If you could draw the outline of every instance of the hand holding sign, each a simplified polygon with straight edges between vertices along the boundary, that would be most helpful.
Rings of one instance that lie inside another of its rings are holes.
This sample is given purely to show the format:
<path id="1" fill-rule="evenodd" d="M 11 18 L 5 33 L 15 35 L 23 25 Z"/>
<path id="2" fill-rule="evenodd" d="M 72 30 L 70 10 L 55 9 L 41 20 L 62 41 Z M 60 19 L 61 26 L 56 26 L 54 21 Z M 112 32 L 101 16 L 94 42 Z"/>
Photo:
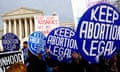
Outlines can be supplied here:
<path id="1" fill-rule="evenodd" d="M 79 50 L 82 56 L 89 61 L 93 63 L 95 63 L 99 62 L 99 57 L 102 56 L 103 56 L 109 59 L 110 58 L 112 57 L 120 44 L 119 40 L 120 40 L 119 28 L 120 28 L 119 24 L 120 22 L 120 17 L 119 19 L 120 15 L 119 12 L 112 6 L 108 4 L 102 3 L 103 4 L 98 4 L 94 6 L 89 9 L 88 10 L 82 17 L 79 22 L 78 28 L 77 29 L 77 33 L 79 48 Z"/>
<path id="2" fill-rule="evenodd" d="M 70 29 L 72 28 L 64 27 L 59 27 L 55 29 L 50 32 L 47 38 L 47 46 L 49 49 L 51 55 L 53 59 L 60 61 L 64 61 L 65 62 L 70 60 L 71 59 L 71 55 L 73 51 L 77 51 L 78 49 L 77 42 L 75 38 L 75 34 L 74 30 Z"/>

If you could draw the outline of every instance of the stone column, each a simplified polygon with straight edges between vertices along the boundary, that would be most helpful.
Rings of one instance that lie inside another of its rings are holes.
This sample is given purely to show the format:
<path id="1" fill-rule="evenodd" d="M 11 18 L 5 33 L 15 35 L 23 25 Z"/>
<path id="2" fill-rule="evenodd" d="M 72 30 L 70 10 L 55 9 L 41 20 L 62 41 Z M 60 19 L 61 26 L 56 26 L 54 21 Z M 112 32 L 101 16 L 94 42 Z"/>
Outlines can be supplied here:
<path id="1" fill-rule="evenodd" d="M 19 35 L 20 41 L 22 38 L 22 23 L 20 18 L 19 20 Z"/>
<path id="2" fill-rule="evenodd" d="M 25 26 L 25 37 L 28 37 L 28 25 L 27 27 L 28 23 L 27 25 L 27 19 L 25 18 L 24 20 L 25 24 L 24 22 Z"/>
<path id="3" fill-rule="evenodd" d="M 4 28 L 4 34 L 8 33 L 7 32 L 7 27 L 6 20 L 3 20 Z"/>
<path id="4" fill-rule="evenodd" d="M 16 23 L 16 19 L 14 19 L 14 34 L 17 35 L 17 30 Z"/>
<path id="5" fill-rule="evenodd" d="M 9 20 L 9 31 L 7 32 L 12 32 L 11 27 L 11 20 Z"/>
<path id="6" fill-rule="evenodd" d="M 29 18 L 30 24 L 30 35 L 33 31 L 33 27 L 32 18 Z"/>

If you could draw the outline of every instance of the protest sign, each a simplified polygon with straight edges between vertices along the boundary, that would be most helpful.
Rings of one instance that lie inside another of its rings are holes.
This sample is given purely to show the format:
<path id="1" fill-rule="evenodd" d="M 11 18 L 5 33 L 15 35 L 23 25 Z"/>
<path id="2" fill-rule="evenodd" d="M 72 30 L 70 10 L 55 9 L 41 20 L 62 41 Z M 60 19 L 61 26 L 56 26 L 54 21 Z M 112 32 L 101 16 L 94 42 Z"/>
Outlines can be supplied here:
<path id="1" fill-rule="evenodd" d="M 35 31 L 39 31 L 42 32 L 46 37 L 50 31 L 55 28 L 59 26 L 59 21 L 58 16 L 34 16 L 35 22 Z"/>
<path id="2" fill-rule="evenodd" d="M 116 9 L 116 8 L 109 4 L 103 3 L 99 4 L 98 4 L 94 6 L 87 10 L 81 18 L 78 25 L 77 30 L 77 38 L 79 46 L 79 50 L 81 54 L 83 57 L 84 58 L 89 61 L 93 63 L 98 63 L 99 61 L 100 56 L 104 56 L 105 58 L 109 59 L 114 55 L 120 44 L 120 31 L 119 33 L 120 25 L 120 14 Z"/>
<path id="3" fill-rule="evenodd" d="M 23 52 L 21 51 L 14 51 L 10 52 L 0 53 L 0 72 L 6 72 L 6 69 L 10 67 L 8 66 L 10 66 L 16 63 L 20 62 L 24 63 L 23 54 Z"/>
<path id="4" fill-rule="evenodd" d="M 37 32 L 33 32 L 29 37 L 28 42 L 28 47 L 32 54 L 33 54 L 37 56 L 39 53 L 43 55 L 45 54 L 46 40 L 46 38 L 44 34 L 38 31 Z"/>
<path id="5" fill-rule="evenodd" d="M 6 51 L 12 51 L 19 50 L 20 46 L 20 41 L 17 36 L 12 33 L 8 33 L 3 36 L 2 37 L 2 44 L 5 52 Z"/>
<path id="6" fill-rule="evenodd" d="M 55 60 L 57 60 L 63 62 L 67 62 L 71 60 L 71 55 L 73 52 L 78 50 L 77 41 L 76 42 L 75 31 L 73 29 L 66 27 L 59 27 L 57 28 L 56 28 L 50 32 L 47 38 L 47 43 L 46 41 L 47 45 L 48 50 L 49 49 L 51 57 Z"/>

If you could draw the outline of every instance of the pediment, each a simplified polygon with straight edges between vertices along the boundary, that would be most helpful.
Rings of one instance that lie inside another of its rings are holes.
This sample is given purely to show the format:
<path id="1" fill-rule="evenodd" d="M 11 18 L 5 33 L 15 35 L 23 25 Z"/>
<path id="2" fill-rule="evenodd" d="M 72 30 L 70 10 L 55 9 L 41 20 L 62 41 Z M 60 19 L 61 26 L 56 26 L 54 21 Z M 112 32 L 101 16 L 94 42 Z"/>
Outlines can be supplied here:
<path id="1" fill-rule="evenodd" d="M 3 16 L 16 15 L 31 14 L 38 13 L 44 14 L 42 13 L 44 12 L 37 10 L 26 8 L 20 8 L 15 10 L 14 10 L 10 12 L 3 14 Z"/>

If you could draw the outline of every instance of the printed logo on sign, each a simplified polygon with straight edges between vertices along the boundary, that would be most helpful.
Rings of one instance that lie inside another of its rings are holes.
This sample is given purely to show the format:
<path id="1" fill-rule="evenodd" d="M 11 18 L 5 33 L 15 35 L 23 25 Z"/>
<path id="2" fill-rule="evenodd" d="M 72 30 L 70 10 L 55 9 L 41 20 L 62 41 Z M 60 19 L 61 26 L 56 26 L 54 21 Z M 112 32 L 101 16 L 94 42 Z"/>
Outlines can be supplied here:
<path id="1" fill-rule="evenodd" d="M 64 61 L 65 62 L 70 60 L 71 58 L 71 54 L 73 51 L 77 51 L 78 49 L 77 42 L 75 38 L 75 34 L 74 30 L 70 29 L 72 28 L 64 27 L 59 27 L 50 32 L 47 38 L 47 46 L 49 49 L 51 55 L 53 59 L 60 61 Z"/>
<path id="2" fill-rule="evenodd" d="M 20 46 L 20 42 L 17 36 L 12 33 L 8 33 L 3 36 L 2 37 L 2 44 L 5 51 L 12 51 L 19 50 Z"/>
<path id="3" fill-rule="evenodd" d="M 84 14 L 79 22 L 78 28 L 77 29 L 77 33 L 79 48 L 79 50 L 82 56 L 89 61 L 93 63 L 95 63 L 99 62 L 99 58 L 100 56 L 104 56 L 104 57 L 109 59 L 110 58 L 113 56 L 118 47 L 120 43 L 119 41 L 120 39 L 120 35 L 119 31 L 120 25 L 119 27 L 120 19 L 119 12 L 112 6 L 108 4 L 102 3 L 100 4 L 98 4 L 92 7 Z"/>
<path id="4" fill-rule="evenodd" d="M 44 54 L 45 54 L 46 40 L 46 38 L 44 34 L 40 32 L 33 32 L 30 36 L 28 41 L 28 45 L 29 49 L 34 55 L 38 55 L 39 53 L 43 55 Z"/>

